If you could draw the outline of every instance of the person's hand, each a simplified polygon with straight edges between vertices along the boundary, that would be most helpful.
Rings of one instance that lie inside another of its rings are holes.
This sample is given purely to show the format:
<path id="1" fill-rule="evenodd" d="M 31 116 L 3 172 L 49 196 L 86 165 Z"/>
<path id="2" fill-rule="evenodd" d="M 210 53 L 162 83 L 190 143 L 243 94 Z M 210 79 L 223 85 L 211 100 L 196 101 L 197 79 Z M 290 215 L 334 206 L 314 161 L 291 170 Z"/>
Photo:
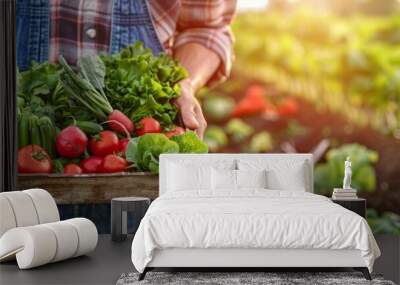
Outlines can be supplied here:
<path id="1" fill-rule="evenodd" d="M 201 139 L 203 138 L 207 123 L 205 119 L 200 105 L 194 94 L 194 90 L 190 79 L 185 79 L 179 82 L 181 88 L 181 94 L 175 103 L 180 111 L 182 118 L 185 127 L 189 129 L 194 130 Z"/>

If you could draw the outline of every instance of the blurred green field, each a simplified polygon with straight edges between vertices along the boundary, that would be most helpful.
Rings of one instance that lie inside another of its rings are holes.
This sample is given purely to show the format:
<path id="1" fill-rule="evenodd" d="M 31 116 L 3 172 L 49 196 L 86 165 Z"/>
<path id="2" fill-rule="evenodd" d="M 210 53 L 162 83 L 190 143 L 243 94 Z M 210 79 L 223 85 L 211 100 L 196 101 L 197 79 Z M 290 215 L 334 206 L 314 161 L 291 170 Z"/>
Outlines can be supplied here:
<path id="1" fill-rule="evenodd" d="M 230 79 L 216 88 L 204 90 L 199 94 L 209 126 L 205 138 L 212 152 L 313 152 L 316 158 L 315 187 L 317 193 L 330 196 L 333 187 L 340 187 L 343 173 L 343 159 L 349 155 L 353 161 L 353 186 L 359 189 L 359 196 L 368 198 L 369 222 L 375 232 L 380 232 L 400 234 L 400 36 L 400 14 L 375 16 L 356 13 L 344 16 L 326 12 L 319 13 L 310 9 L 300 8 L 287 11 L 273 9 L 240 13 L 234 22 L 233 31 L 236 39 L 234 69 Z"/>

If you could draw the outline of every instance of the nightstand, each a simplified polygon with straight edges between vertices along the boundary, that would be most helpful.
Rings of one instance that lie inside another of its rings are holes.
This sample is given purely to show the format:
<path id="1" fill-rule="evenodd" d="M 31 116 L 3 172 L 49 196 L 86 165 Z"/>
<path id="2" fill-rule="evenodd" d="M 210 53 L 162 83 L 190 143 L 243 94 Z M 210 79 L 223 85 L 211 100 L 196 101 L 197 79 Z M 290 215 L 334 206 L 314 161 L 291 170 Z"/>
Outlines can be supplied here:
<path id="1" fill-rule="evenodd" d="M 120 197 L 116 198 L 112 198 L 111 203 L 111 235 L 113 241 L 123 241 L 127 238 L 128 232 L 128 213 L 134 215 L 130 218 L 133 223 L 133 230 L 132 234 L 135 234 L 139 226 L 141 220 L 144 216 L 150 204 L 150 199 L 145 197 Z"/>
<path id="2" fill-rule="evenodd" d="M 366 199 L 360 198 L 355 198 L 357 199 L 345 200 L 331 199 L 334 203 L 338 204 L 345 208 L 354 212 L 358 214 L 364 218 L 366 218 Z"/>

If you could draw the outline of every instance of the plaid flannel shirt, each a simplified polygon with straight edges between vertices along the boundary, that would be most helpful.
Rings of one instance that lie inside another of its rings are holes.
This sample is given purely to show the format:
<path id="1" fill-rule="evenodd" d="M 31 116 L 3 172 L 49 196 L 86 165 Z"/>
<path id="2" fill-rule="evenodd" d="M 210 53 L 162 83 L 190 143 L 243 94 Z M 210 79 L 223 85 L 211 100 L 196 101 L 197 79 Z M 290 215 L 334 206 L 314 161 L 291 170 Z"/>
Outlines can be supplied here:
<path id="1" fill-rule="evenodd" d="M 233 57 L 232 52 L 233 37 L 229 26 L 234 15 L 237 0 L 214 0 L 210 1 L 194 0 L 152 0 L 147 2 L 152 20 L 159 39 L 166 52 L 172 54 L 176 48 L 187 43 L 198 43 L 215 52 L 221 58 L 221 65 L 211 81 L 218 81 L 225 78 L 229 74 Z M 57 62 L 58 55 L 62 54 L 70 63 L 76 63 L 77 58 L 88 51 L 99 53 L 107 53 L 109 50 L 111 30 L 112 6 L 113 1 L 85 0 L 52 0 L 50 6 L 51 21 L 50 46 L 49 61 Z"/>

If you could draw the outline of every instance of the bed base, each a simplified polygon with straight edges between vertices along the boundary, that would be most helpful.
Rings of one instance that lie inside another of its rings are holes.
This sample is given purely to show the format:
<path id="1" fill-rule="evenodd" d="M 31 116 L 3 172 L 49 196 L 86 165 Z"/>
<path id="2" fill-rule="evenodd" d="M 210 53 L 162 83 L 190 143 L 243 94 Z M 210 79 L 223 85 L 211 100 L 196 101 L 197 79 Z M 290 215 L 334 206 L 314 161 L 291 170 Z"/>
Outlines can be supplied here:
<path id="1" fill-rule="evenodd" d="M 293 268 L 295 267 L 287 268 L 249 268 L 222 268 L 218 267 L 208 268 L 199 268 L 185 267 L 184 270 L 177 270 L 180 271 L 188 271 L 188 269 L 191 271 L 212 272 L 221 270 L 231 272 L 247 272 L 245 271 L 252 272 L 268 272 L 272 270 L 277 271 L 290 271 L 296 269 L 297 272 L 300 269 L 305 272 L 309 270 L 313 272 L 323 271 L 328 268 Z M 372 280 L 371 276 L 367 267 L 352 267 L 348 268 L 356 271 L 360 271 L 363 275 L 366 280 Z M 138 281 L 142 281 L 145 277 L 147 272 L 157 269 L 172 269 L 170 268 L 166 268 L 162 267 L 158 268 L 154 267 L 146 267 L 143 272 L 139 274 Z M 178 268 L 173 268 L 176 269 Z M 337 268 L 332 268 L 335 269 Z"/>
<path id="2" fill-rule="evenodd" d="M 364 277 L 368 280 L 372 279 L 359 250 L 341 249 L 342 250 L 324 249 L 282 249 L 226 248 L 208 248 L 204 249 L 196 248 L 169 248 L 162 250 L 158 249 L 154 251 L 153 257 L 143 272 L 139 276 L 139 280 L 143 280 L 147 272 L 156 268 L 169 268 L 192 269 L 196 268 L 208 271 L 214 271 L 222 268 L 237 271 L 245 271 L 254 270 L 263 271 L 263 269 L 274 270 L 283 267 L 286 271 L 303 269 L 303 271 L 321 269 L 316 271 L 330 270 L 340 268 L 352 268 L 363 273 Z"/>

